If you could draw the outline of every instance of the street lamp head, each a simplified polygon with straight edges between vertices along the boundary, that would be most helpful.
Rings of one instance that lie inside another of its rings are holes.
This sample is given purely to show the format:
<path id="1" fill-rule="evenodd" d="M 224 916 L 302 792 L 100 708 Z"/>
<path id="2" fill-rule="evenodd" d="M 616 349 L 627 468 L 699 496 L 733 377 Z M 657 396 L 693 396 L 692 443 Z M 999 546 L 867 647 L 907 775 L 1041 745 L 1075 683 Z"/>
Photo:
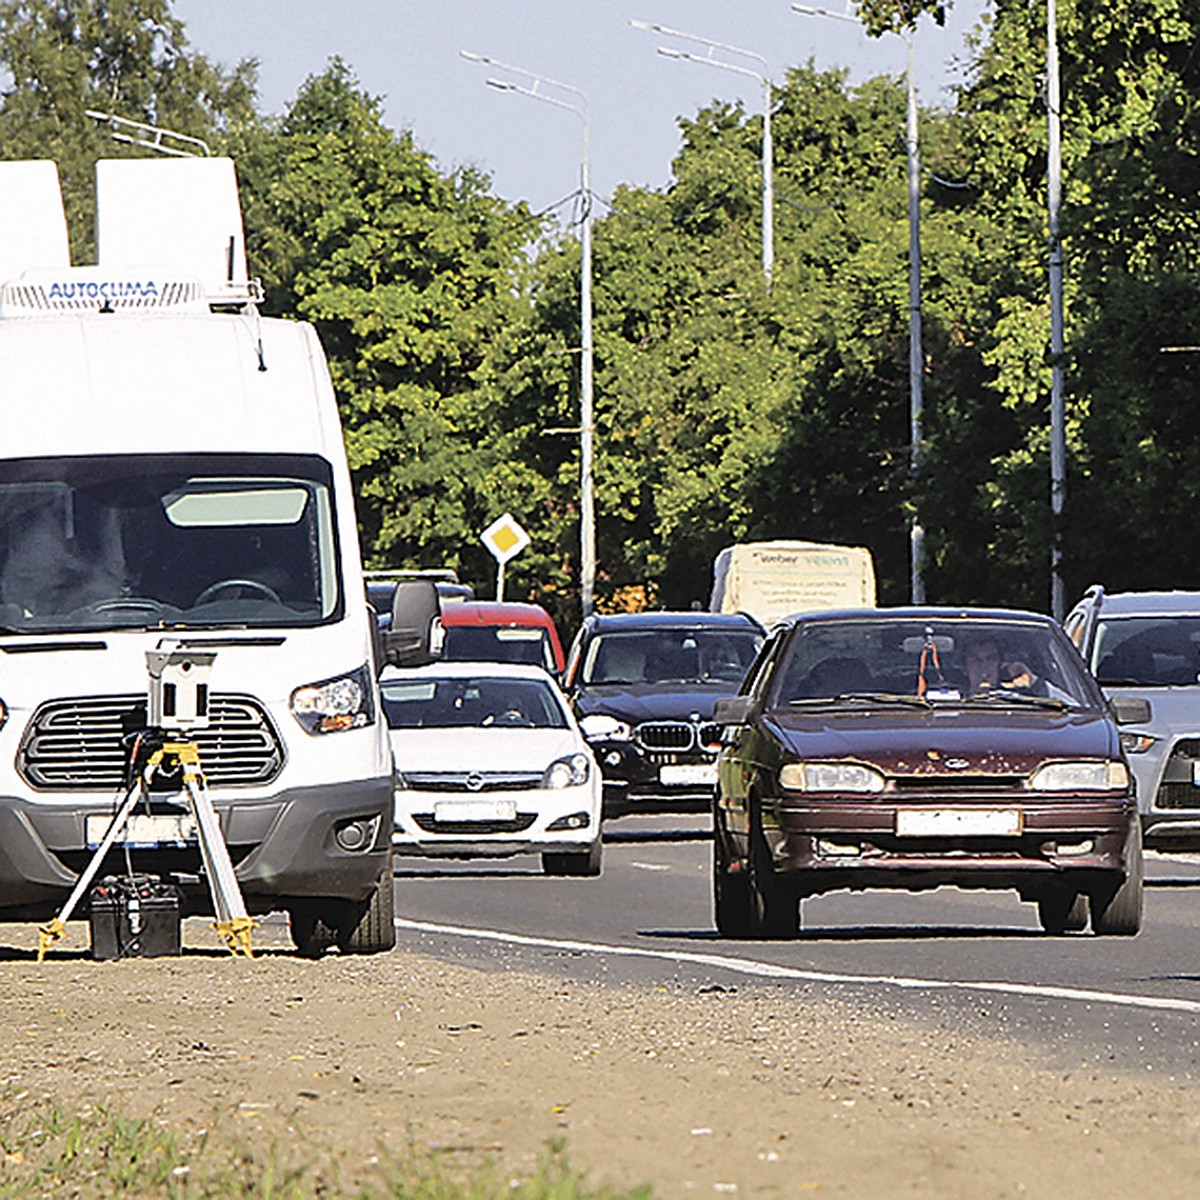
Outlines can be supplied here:
<path id="1" fill-rule="evenodd" d="M 494 77 L 490 77 L 485 81 L 486 85 L 500 91 L 508 91 L 519 90 L 512 83 Z"/>
<path id="2" fill-rule="evenodd" d="M 493 61 L 486 56 L 478 53 L 465 50 L 459 50 L 460 56 L 466 60 L 478 63 L 489 63 Z"/>
<path id="3" fill-rule="evenodd" d="M 638 29 L 646 31 L 660 33 L 664 32 L 662 25 L 635 19 L 630 19 L 629 24 Z"/>
<path id="4" fill-rule="evenodd" d="M 846 12 L 837 12 L 827 9 L 793 2 L 790 7 L 795 12 L 804 15 L 824 17 L 859 23 L 858 18 L 849 11 L 849 3 Z"/>

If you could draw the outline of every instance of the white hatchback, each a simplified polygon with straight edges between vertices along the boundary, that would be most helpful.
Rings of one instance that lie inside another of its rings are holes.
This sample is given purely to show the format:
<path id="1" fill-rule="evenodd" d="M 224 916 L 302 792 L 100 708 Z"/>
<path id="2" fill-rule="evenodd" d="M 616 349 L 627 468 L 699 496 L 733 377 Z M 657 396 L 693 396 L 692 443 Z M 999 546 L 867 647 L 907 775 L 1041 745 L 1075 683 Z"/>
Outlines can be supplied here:
<path id="1" fill-rule="evenodd" d="M 439 857 L 490 857 L 539 852 L 546 874 L 596 876 L 601 872 L 601 779 L 595 760 L 558 685 L 541 667 L 502 663 L 441 662 L 415 669 L 387 668 L 379 681 L 395 762 L 395 813 L 393 841 L 395 853 Z"/>

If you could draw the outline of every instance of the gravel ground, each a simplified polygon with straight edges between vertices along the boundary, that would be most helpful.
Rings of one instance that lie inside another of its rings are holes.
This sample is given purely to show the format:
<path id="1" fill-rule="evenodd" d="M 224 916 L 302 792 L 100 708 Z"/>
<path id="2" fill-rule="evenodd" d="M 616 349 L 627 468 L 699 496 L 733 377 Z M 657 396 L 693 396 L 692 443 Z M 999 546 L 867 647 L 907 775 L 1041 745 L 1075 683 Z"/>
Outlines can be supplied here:
<path id="1" fill-rule="evenodd" d="M 788 987 L 688 988 L 669 978 L 636 990 L 444 963 L 407 951 L 371 958 L 298 959 L 289 951 L 285 926 L 267 926 L 257 935 L 255 960 L 234 960 L 213 948 L 211 931 L 188 921 L 187 951 L 179 958 L 103 963 L 85 957 L 86 926 L 74 926 L 44 964 L 33 962 L 34 926 L 5 926 L 0 933 L 0 995 L 7 1018 L 0 1029 L 1 1133 L 46 1098 L 75 1110 L 102 1103 L 156 1119 L 190 1137 L 203 1130 L 234 1145 L 274 1146 L 291 1161 L 308 1162 L 342 1194 L 373 1177 L 380 1160 L 428 1147 L 467 1167 L 489 1160 L 514 1174 L 528 1172 L 550 1144 L 563 1141 L 570 1161 L 595 1184 L 653 1184 L 658 1195 L 1033 1197 L 1087 1200 L 1146 1192 L 1162 1198 L 1200 1194 L 1200 1123 L 1195 1085 L 1086 1069 L 1050 1068 L 1036 1047 L 989 1038 L 986 1028 L 929 1029 L 908 1018 Z"/>

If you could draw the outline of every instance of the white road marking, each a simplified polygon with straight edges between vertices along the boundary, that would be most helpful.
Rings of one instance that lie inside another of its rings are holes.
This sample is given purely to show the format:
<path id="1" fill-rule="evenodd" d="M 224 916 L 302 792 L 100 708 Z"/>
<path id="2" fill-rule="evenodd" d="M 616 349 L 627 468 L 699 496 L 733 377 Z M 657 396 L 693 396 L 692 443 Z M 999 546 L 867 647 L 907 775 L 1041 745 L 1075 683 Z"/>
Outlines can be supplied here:
<path id="1" fill-rule="evenodd" d="M 670 871 L 672 868 L 668 865 L 664 864 L 637 862 L 636 861 L 628 864 L 635 868 L 650 871 Z"/>
<path id="2" fill-rule="evenodd" d="M 1200 1002 L 1180 998 L 1144 996 L 1060 986 L 981 980 L 944 980 L 882 975 L 860 975 L 815 971 L 723 955 L 683 951 L 673 951 L 521 935 L 504 931 L 465 927 L 396 918 L 395 925 L 401 929 L 529 946 L 605 955 L 646 958 L 720 969 L 747 976 L 821 983 L 887 986 L 911 990 L 957 990 L 993 993 L 1200 1014 Z"/>

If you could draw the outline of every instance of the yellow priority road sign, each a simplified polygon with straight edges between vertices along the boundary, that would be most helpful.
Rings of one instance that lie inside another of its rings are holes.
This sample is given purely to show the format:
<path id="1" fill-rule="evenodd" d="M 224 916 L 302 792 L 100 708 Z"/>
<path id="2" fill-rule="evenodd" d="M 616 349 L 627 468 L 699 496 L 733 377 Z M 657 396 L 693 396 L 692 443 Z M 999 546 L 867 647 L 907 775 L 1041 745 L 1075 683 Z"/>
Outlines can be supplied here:
<path id="1" fill-rule="evenodd" d="M 506 513 L 491 524 L 481 535 L 481 541 L 501 566 L 514 557 L 530 544 L 531 538 L 511 514 Z"/>

